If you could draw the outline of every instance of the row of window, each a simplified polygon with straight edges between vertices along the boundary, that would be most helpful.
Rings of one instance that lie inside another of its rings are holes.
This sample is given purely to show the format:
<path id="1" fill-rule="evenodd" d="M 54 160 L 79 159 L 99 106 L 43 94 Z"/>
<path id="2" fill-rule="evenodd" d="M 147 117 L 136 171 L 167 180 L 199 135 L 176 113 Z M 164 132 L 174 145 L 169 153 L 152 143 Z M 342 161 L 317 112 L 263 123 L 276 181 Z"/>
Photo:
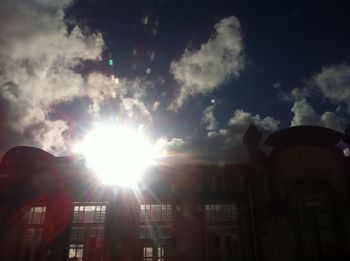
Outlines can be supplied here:
<path id="1" fill-rule="evenodd" d="M 172 217 L 172 206 L 169 204 L 148 205 L 147 205 L 141 204 L 140 207 L 140 221 L 143 222 L 170 222 Z"/>
<path id="2" fill-rule="evenodd" d="M 154 225 L 152 226 L 140 226 L 139 229 L 139 237 L 142 239 L 150 239 L 155 238 L 162 239 L 171 238 L 171 226 L 162 226 Z"/>
<path id="3" fill-rule="evenodd" d="M 207 222 L 231 222 L 237 221 L 238 213 L 237 206 L 234 204 L 206 204 L 205 207 L 206 218 Z M 140 221 L 145 223 L 152 222 L 170 222 L 172 218 L 172 205 L 168 204 L 161 204 L 157 205 L 140 205 Z"/>
<path id="4" fill-rule="evenodd" d="M 78 240 L 83 240 L 86 238 L 103 238 L 104 236 L 104 226 L 100 226 L 98 227 L 92 226 L 94 227 L 72 227 L 71 230 L 71 240 L 75 240 L 80 241 Z"/>
<path id="5" fill-rule="evenodd" d="M 73 218 L 72 222 L 75 223 L 88 223 L 86 224 L 93 223 L 100 223 L 100 224 L 105 222 L 106 209 L 106 205 L 79 205 L 81 206 L 76 206 L 74 207 Z"/>
<path id="6" fill-rule="evenodd" d="M 82 223 L 87 224 L 102 224 L 105 222 L 106 210 L 106 205 L 78 205 L 74 207 L 72 224 Z M 150 205 L 140 204 L 140 221 L 145 223 L 152 222 L 171 222 L 172 218 L 172 204 L 148 204 Z M 233 204 L 206 204 L 205 208 L 206 214 L 206 218 L 208 222 L 214 222 L 237 221 L 237 207 Z M 39 225 L 44 223 L 46 212 L 46 207 L 32 207 L 26 214 L 26 218 L 27 224 L 35 224 Z"/>
<path id="7" fill-rule="evenodd" d="M 93 238 L 95 243 L 101 245 L 104 239 L 104 226 L 106 214 L 106 203 L 99 203 L 94 205 L 90 204 L 80 204 L 75 205 L 73 211 L 72 223 L 73 223 L 70 234 L 70 242 L 68 256 L 70 260 L 83 260 L 84 250 L 84 246 L 87 239 Z M 139 235 L 140 239 L 150 239 L 154 238 L 163 239 L 171 238 L 171 224 L 173 213 L 173 208 L 171 204 L 140 204 L 140 220 L 141 224 L 139 228 Z M 43 229 L 47 210 L 45 206 L 36 206 L 30 208 L 25 215 L 27 226 L 24 236 L 24 241 L 35 246 L 42 240 Z M 210 222 L 237 222 L 237 207 L 233 204 L 205 204 L 206 221 Z M 143 260 L 153 260 L 164 261 L 164 247 L 160 246 L 148 246 L 143 248 Z"/>

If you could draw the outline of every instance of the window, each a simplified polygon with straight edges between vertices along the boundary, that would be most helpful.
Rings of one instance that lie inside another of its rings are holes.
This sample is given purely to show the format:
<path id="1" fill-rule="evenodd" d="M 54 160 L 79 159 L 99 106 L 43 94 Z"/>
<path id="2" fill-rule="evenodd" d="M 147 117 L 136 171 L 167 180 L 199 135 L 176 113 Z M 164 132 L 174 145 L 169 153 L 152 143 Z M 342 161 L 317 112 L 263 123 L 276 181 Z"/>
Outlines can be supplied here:
<path id="1" fill-rule="evenodd" d="M 88 236 L 90 237 L 99 239 L 104 238 L 104 227 L 90 227 L 89 230 L 89 234 Z"/>
<path id="2" fill-rule="evenodd" d="M 144 247 L 143 250 L 143 260 L 146 261 L 152 261 L 153 259 L 153 247 Z"/>
<path id="3" fill-rule="evenodd" d="M 22 244 L 20 248 L 20 260 L 32 261 L 37 259 L 40 253 L 41 243 L 43 239 L 43 234 L 46 215 L 46 206 L 34 206 L 29 208 L 25 215 L 25 222 L 26 224 L 24 228 L 23 240 Z"/>
<path id="4" fill-rule="evenodd" d="M 146 205 L 142 204 L 140 207 L 140 221 L 143 222 L 170 222 L 172 217 L 172 206 L 169 204 L 148 205 Z"/>
<path id="5" fill-rule="evenodd" d="M 157 255 L 158 261 L 165 261 L 164 251 L 164 247 L 158 247 L 158 257 Z"/>
<path id="6" fill-rule="evenodd" d="M 140 238 L 153 238 L 164 239 L 171 238 L 171 226 L 140 226 Z"/>
<path id="7" fill-rule="evenodd" d="M 139 237 L 144 238 L 162 239 L 171 238 L 171 232 L 172 210 L 172 204 L 160 204 L 146 205 L 142 204 L 140 207 L 140 220 L 141 224 L 139 228 L 140 232 Z"/>
<path id="8" fill-rule="evenodd" d="M 70 244 L 69 251 L 69 260 L 75 260 L 82 261 L 83 259 L 84 245 L 82 244 Z"/>
<path id="9" fill-rule="evenodd" d="M 85 239 L 86 229 L 85 227 L 72 227 L 71 232 L 71 240 L 79 240 L 83 241 Z"/>
<path id="10" fill-rule="evenodd" d="M 206 204 L 205 211 L 206 209 L 206 221 L 209 222 L 233 222 L 237 220 L 237 210 L 236 205 L 232 204 Z"/>
<path id="11" fill-rule="evenodd" d="M 44 224 L 46 213 L 46 207 L 31 207 L 28 212 L 27 211 L 26 218 L 27 224 L 34 224 L 32 225 L 40 224 Z"/>
<path id="12" fill-rule="evenodd" d="M 239 233 L 238 210 L 236 204 L 206 204 L 205 206 L 206 220 L 207 224 L 206 229 L 206 252 L 207 260 L 241 260 L 240 231 Z"/>
<path id="13" fill-rule="evenodd" d="M 206 246 L 207 256 L 208 260 L 241 260 L 241 248 L 240 241 L 239 230 L 237 226 L 211 226 L 206 228 L 206 240 L 207 248 Z"/>
<path id="14" fill-rule="evenodd" d="M 158 247 L 152 246 L 146 246 L 144 247 L 143 248 L 143 253 L 142 260 L 145 261 L 151 261 L 155 260 L 160 261 L 165 261 L 165 256 L 164 247 L 162 246 L 156 246 Z"/>
<path id="15" fill-rule="evenodd" d="M 69 259 L 82 260 L 84 254 L 87 259 L 99 260 L 103 259 L 104 234 L 105 232 L 104 227 L 106 212 L 106 203 L 94 203 L 89 202 L 85 203 L 76 203 L 73 210 L 73 218 L 72 222 L 73 224 L 70 235 L 70 240 Z"/>
<path id="16" fill-rule="evenodd" d="M 106 210 L 106 206 L 104 205 L 83 205 L 77 206 L 77 204 L 74 208 L 73 219 L 73 223 L 104 223 L 105 219 Z"/>
<path id="17" fill-rule="evenodd" d="M 43 229 L 42 227 L 38 228 L 36 228 L 30 227 L 32 228 L 27 228 L 25 229 L 24 238 L 25 241 L 38 241 L 42 240 Z"/>

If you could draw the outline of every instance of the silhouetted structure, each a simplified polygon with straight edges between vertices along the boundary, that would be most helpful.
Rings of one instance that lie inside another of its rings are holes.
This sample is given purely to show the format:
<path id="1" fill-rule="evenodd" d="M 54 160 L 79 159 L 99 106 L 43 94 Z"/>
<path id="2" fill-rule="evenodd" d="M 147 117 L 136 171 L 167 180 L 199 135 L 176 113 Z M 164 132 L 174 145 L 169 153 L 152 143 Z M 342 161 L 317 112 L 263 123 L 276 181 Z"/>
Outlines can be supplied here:
<path id="1" fill-rule="evenodd" d="M 336 145 L 342 139 L 349 141 L 347 135 L 325 128 L 309 126 L 294 127 L 278 131 L 267 138 L 266 144 L 273 148 L 267 156 L 258 148 L 262 136 L 255 126 L 250 126 L 243 139 L 248 148 L 249 163 L 221 167 L 213 166 L 159 166 L 154 168 L 145 176 L 138 193 L 125 189 L 99 186 L 91 172 L 84 168 L 81 160 L 70 158 L 57 158 L 41 150 L 28 147 L 17 147 L 8 151 L 1 161 L 0 210 L 0 260 L 143 260 L 147 261 L 186 260 L 350 260 L 349 160 Z"/>

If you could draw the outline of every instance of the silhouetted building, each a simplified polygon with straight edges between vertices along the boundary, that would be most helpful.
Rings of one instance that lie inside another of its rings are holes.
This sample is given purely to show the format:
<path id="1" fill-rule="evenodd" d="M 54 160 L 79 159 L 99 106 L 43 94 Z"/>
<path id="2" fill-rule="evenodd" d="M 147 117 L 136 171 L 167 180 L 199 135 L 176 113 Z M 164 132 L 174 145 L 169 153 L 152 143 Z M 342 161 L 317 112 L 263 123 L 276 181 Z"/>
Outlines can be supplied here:
<path id="1" fill-rule="evenodd" d="M 267 138 L 266 144 L 273 148 L 267 156 L 259 148 L 261 135 L 254 126 L 250 126 L 242 140 L 248 146 L 249 163 L 224 166 L 204 166 L 174 165 L 153 167 L 145 176 L 137 193 L 130 189 L 101 186 L 80 160 L 72 158 L 57 158 L 39 149 L 28 147 L 15 147 L 6 153 L 0 164 L 0 217 L 0 260 L 105 260 L 138 260 L 151 261 L 186 260 L 350 260 L 349 160 L 336 145 L 343 138 L 343 134 L 326 128 L 307 126 L 289 128 L 278 131 Z"/>

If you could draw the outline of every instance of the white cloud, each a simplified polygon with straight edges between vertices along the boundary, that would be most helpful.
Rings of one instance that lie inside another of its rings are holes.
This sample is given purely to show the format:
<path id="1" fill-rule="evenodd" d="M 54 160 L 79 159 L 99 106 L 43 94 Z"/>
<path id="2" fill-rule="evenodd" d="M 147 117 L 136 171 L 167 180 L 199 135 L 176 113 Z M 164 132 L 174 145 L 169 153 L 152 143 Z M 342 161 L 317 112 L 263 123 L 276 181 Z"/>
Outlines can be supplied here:
<path id="1" fill-rule="evenodd" d="M 310 91 L 306 86 L 303 88 L 294 88 L 289 92 L 291 93 L 284 93 L 283 91 L 279 93 L 279 97 L 284 101 L 289 102 L 293 102 L 299 100 L 301 100 L 309 96 L 310 95 Z"/>
<path id="2" fill-rule="evenodd" d="M 320 115 L 316 114 L 314 110 L 311 106 L 306 100 L 307 99 L 303 99 L 295 102 L 291 110 L 294 114 L 294 116 L 291 123 L 291 126 L 304 125 L 317 125 L 319 122 Z"/>
<path id="3" fill-rule="evenodd" d="M 156 143 L 159 146 L 163 148 L 169 149 L 173 149 L 178 148 L 184 145 L 185 143 L 185 141 L 183 139 L 179 138 L 174 138 L 170 139 L 167 137 L 162 137 L 158 139 Z"/>
<path id="4" fill-rule="evenodd" d="M 214 111 L 215 105 L 210 105 L 212 106 L 208 106 L 203 112 L 203 115 L 201 120 L 201 124 L 206 125 L 206 129 L 209 130 L 214 130 L 217 126 L 217 122 L 214 115 Z"/>
<path id="5" fill-rule="evenodd" d="M 323 67 L 321 71 L 306 81 L 303 87 L 293 89 L 288 93 L 281 92 L 279 96 L 286 102 L 292 102 L 291 112 L 294 114 L 291 122 L 291 126 L 304 125 L 313 125 L 326 127 L 343 132 L 346 125 L 350 110 L 350 65 L 346 64 L 339 64 L 341 65 L 327 66 Z M 311 102 L 316 97 L 321 98 L 325 101 L 329 100 L 335 107 L 334 111 L 317 112 L 314 109 Z M 347 106 L 349 111 L 343 111 L 343 107 Z"/>
<path id="6" fill-rule="evenodd" d="M 316 74 L 313 78 L 313 82 L 317 88 L 321 91 L 322 95 L 327 98 L 334 103 L 338 105 L 344 103 L 347 107 L 348 112 L 350 112 L 350 64 L 340 64 L 338 65 L 323 67 L 320 73 Z"/>
<path id="7" fill-rule="evenodd" d="M 73 26 L 72 30 L 68 31 L 64 18 L 64 8 L 70 5 L 72 1 L 51 1 L 47 0 L 17 1 L 4 0 L 0 2 L 0 102 L 7 105 L 4 108 L 12 130 L 22 136 L 27 144 L 41 147 L 57 155 L 69 153 L 70 135 L 69 123 L 64 119 L 57 118 L 54 109 L 57 105 L 73 102 L 78 98 L 82 98 L 87 112 L 91 114 L 95 120 L 99 120 L 103 105 L 112 99 L 120 106 L 121 112 L 127 117 L 136 118 L 143 123 L 151 121 L 151 116 L 143 101 L 153 83 L 139 78 L 131 80 L 125 79 L 116 80 L 115 76 L 110 77 L 97 72 L 88 73 L 83 76 L 75 70 L 76 66 L 87 60 L 100 60 L 104 45 L 102 34 L 90 32 L 84 27 L 84 31 L 77 25 Z"/>
<path id="8" fill-rule="evenodd" d="M 210 138 L 217 137 L 219 134 L 215 131 L 209 131 L 207 134 L 208 137 Z"/>
<path id="9" fill-rule="evenodd" d="M 10 119 L 13 130 L 19 133 L 38 145 L 55 153 L 61 153 L 67 150 L 69 138 L 66 136 L 68 132 L 68 123 L 63 120 L 50 118 L 54 106 L 71 101 L 78 97 L 90 97 L 92 104 L 92 111 L 96 113 L 99 109 L 99 104 L 116 93 L 114 87 L 104 75 L 92 74 L 84 77 L 73 70 L 83 60 L 99 59 L 104 45 L 101 34 L 84 32 L 77 26 L 68 32 L 64 19 L 64 10 L 72 1 L 50 1 L 46 0 L 26 1 L 13 1 L 5 0 L 0 2 L 0 98 L 8 105 L 6 109 Z"/>
<path id="10" fill-rule="evenodd" d="M 242 36 L 240 30 L 240 23 L 236 17 L 231 16 L 219 21 L 215 26 L 215 32 L 210 39 L 197 50 L 190 50 L 186 49 L 180 60 L 171 62 L 170 71 L 179 85 L 178 95 L 168 108 L 175 110 L 179 109 L 190 96 L 194 96 L 198 94 L 209 94 L 227 80 L 232 77 L 238 77 L 244 68 L 243 45 Z"/>
<path id="11" fill-rule="evenodd" d="M 346 123 L 345 119 L 334 113 L 329 111 L 324 112 L 322 115 L 318 114 L 307 101 L 306 99 L 302 99 L 295 102 L 291 110 L 295 114 L 291 122 L 291 126 L 306 125 L 312 125 L 321 126 L 329 128 L 343 132 Z"/>
<path id="12" fill-rule="evenodd" d="M 273 84 L 273 88 L 278 89 L 280 89 L 282 84 L 282 82 L 280 81 L 278 81 Z"/>
<path id="13" fill-rule="evenodd" d="M 31 126 L 30 130 L 34 141 L 35 142 L 42 145 L 42 149 L 49 151 L 55 154 L 59 154 L 63 151 L 69 151 L 71 148 L 69 140 L 70 140 L 69 135 L 69 128 L 66 122 L 61 120 L 56 120 L 52 121 L 50 120 L 46 120 L 36 126 Z"/>
<path id="14" fill-rule="evenodd" d="M 248 128 L 249 124 L 253 124 L 262 129 L 269 132 L 277 130 L 280 122 L 272 117 L 271 116 L 267 116 L 263 119 L 259 114 L 255 115 L 253 115 L 250 113 L 242 111 L 244 110 L 236 109 L 233 116 L 229 121 L 228 125 L 232 128 L 237 129 L 243 129 Z"/>
<path id="15" fill-rule="evenodd" d="M 84 88 L 82 88 L 80 95 L 88 97 L 91 99 L 91 103 L 89 107 L 89 112 L 96 115 L 100 112 L 100 105 L 107 100 L 106 99 L 118 97 L 123 95 L 122 86 L 119 82 L 117 84 L 113 77 L 107 77 L 99 73 L 92 72 L 84 80 Z"/>
<path id="16" fill-rule="evenodd" d="M 132 119 L 136 121 L 147 123 L 152 121 L 152 119 L 151 115 L 149 111 L 142 101 L 136 99 L 130 98 L 123 98 L 120 106 L 121 110 L 121 112 L 126 114 L 127 118 Z"/>
<path id="17" fill-rule="evenodd" d="M 169 137 L 163 136 L 158 139 L 155 143 L 155 147 L 157 147 L 163 157 L 163 159 L 166 158 L 170 158 L 173 163 L 176 161 L 184 161 L 186 157 L 184 156 L 183 151 L 183 147 L 185 146 L 186 142 L 181 138 L 174 138 L 170 139 Z"/>
<path id="18" fill-rule="evenodd" d="M 223 138 L 225 146 L 234 146 L 243 145 L 242 138 L 247 129 L 250 124 L 253 124 L 265 135 L 277 130 L 279 127 L 280 122 L 272 117 L 267 115 L 264 119 L 258 114 L 254 115 L 248 112 L 246 112 L 240 109 L 235 109 L 233 116 L 229 120 L 228 125 L 226 129 L 221 129 L 217 132 L 208 133 L 208 137 L 215 137 L 219 136 Z"/>
<path id="19" fill-rule="evenodd" d="M 237 109 L 231 118 L 228 123 L 227 128 L 220 129 L 217 131 L 208 131 L 207 136 L 201 137 L 198 136 L 190 138 L 189 136 L 186 140 L 181 139 L 180 146 L 172 146 L 171 149 L 172 153 L 170 154 L 176 156 L 178 160 L 188 162 L 206 164 L 216 164 L 237 163 L 247 160 L 247 147 L 242 143 L 242 138 L 248 127 L 251 123 L 256 125 L 258 128 L 265 136 L 270 133 L 278 129 L 279 121 L 270 116 L 264 117 L 264 118 L 259 115 L 254 115 L 248 112 Z"/>
<path id="20" fill-rule="evenodd" d="M 326 111 L 321 115 L 320 122 L 321 122 L 320 125 L 325 126 L 325 127 L 340 131 L 340 132 L 344 132 L 347 122 L 346 121 L 343 117 L 339 116 L 332 112 Z"/>
<path id="21" fill-rule="evenodd" d="M 157 111 L 161 103 L 159 102 L 161 101 L 155 101 L 153 104 L 152 109 L 153 111 Z"/>

